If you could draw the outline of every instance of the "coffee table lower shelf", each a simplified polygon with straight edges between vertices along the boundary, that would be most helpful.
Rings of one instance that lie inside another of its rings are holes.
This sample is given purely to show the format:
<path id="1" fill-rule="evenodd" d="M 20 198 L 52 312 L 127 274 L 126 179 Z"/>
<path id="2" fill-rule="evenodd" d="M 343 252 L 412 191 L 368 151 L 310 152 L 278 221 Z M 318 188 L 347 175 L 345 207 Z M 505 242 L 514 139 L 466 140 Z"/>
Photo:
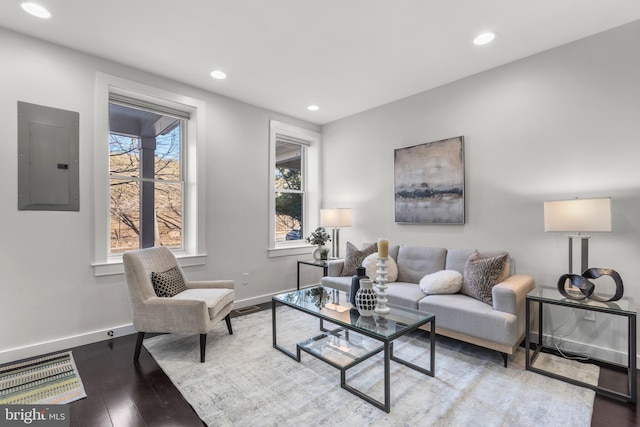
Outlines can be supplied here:
<path id="1" fill-rule="evenodd" d="M 344 330 L 345 336 L 340 335 L 340 330 L 335 330 L 322 334 L 297 344 L 296 349 L 296 361 L 301 362 L 301 351 L 307 353 L 340 370 L 340 384 L 342 388 L 384 411 L 390 413 L 389 390 L 385 391 L 385 402 L 381 402 L 367 394 L 347 384 L 346 371 L 388 348 L 385 352 L 385 372 L 385 385 L 390 383 L 390 373 L 388 368 L 391 360 L 402 364 L 430 376 L 434 376 L 434 372 L 397 357 L 393 355 L 393 342 L 385 343 L 357 334 L 349 334 L 349 330 Z"/>

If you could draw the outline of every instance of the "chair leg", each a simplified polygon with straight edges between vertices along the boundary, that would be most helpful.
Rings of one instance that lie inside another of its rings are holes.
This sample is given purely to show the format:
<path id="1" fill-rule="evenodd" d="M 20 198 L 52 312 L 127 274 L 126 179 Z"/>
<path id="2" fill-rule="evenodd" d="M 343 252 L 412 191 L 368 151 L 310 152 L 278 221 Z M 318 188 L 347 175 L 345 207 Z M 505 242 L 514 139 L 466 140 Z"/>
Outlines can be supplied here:
<path id="1" fill-rule="evenodd" d="M 207 334 L 200 334 L 200 359 L 201 363 L 205 363 L 205 356 L 206 346 Z"/>
<path id="2" fill-rule="evenodd" d="M 138 332 L 137 337 L 137 339 L 134 354 L 134 362 L 136 362 L 139 360 L 139 356 L 140 354 L 143 341 L 145 334 L 145 332 Z"/>
<path id="3" fill-rule="evenodd" d="M 507 367 L 508 359 L 508 354 L 506 353 L 501 352 L 502 357 L 504 362 L 504 366 L 505 368 Z"/>
<path id="4" fill-rule="evenodd" d="M 229 334 L 232 335 L 233 333 L 231 324 L 231 320 L 230 315 L 227 315 L 225 318 L 225 319 L 227 326 Z"/>

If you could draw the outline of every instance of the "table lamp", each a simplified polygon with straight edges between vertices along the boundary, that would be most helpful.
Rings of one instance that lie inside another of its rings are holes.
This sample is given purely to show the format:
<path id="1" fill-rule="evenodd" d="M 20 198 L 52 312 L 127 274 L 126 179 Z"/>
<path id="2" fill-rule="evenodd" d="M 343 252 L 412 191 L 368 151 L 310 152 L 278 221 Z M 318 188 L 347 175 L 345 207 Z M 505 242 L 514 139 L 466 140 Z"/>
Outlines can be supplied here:
<path id="1" fill-rule="evenodd" d="M 573 273 L 573 238 L 581 239 L 581 273 L 588 268 L 588 248 L 590 236 L 580 233 L 585 232 L 611 232 L 611 197 L 604 198 L 576 199 L 544 202 L 544 214 L 545 232 L 556 232 L 560 231 L 574 233 L 567 235 L 569 242 L 569 273 Z"/>
<path id="2" fill-rule="evenodd" d="M 331 209 L 321 209 L 320 214 L 320 225 L 323 227 L 329 227 L 333 228 L 332 235 L 332 253 L 334 257 L 339 258 L 339 229 L 342 227 L 351 227 L 351 208 L 333 208 Z"/>

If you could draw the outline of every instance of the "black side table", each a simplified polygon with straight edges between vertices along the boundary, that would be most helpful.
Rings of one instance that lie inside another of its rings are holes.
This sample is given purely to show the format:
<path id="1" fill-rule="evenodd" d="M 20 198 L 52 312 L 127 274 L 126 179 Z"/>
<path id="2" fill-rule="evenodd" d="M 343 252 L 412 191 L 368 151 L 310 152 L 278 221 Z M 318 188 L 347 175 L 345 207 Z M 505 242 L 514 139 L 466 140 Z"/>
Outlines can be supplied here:
<path id="1" fill-rule="evenodd" d="M 301 264 L 313 266 L 323 268 L 323 275 L 326 276 L 328 275 L 328 270 L 329 260 L 297 260 L 297 290 L 301 289 L 300 288 L 300 268 Z"/>
<path id="2" fill-rule="evenodd" d="M 525 366 L 527 370 L 576 385 L 592 389 L 597 393 L 635 404 L 637 400 L 636 363 L 636 309 L 632 298 L 626 297 L 614 302 L 601 302 L 590 300 L 576 300 L 565 298 L 554 288 L 536 288 L 526 296 Z M 608 362 L 603 363 L 625 369 L 627 371 L 628 387 L 629 393 L 627 394 L 590 384 L 540 369 L 533 366 L 538 355 L 543 348 L 551 348 L 542 344 L 543 330 L 543 304 L 547 304 L 626 317 L 628 324 L 628 331 L 627 344 L 628 358 L 627 365 L 621 365 Z M 531 303 L 538 304 L 538 341 L 531 355 L 531 328 L 530 324 L 531 316 Z"/>

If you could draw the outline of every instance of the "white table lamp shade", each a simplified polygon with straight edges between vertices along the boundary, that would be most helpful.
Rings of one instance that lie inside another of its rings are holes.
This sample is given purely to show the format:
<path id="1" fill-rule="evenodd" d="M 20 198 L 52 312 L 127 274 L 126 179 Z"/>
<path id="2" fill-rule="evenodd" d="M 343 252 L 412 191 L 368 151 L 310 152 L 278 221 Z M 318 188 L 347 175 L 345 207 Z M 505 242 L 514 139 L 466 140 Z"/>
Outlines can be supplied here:
<path id="1" fill-rule="evenodd" d="M 611 198 L 604 198 L 580 199 L 544 202 L 544 216 L 545 232 L 556 232 L 560 231 L 569 232 L 609 232 L 612 230 L 611 223 Z"/>
<path id="2" fill-rule="evenodd" d="M 351 227 L 351 208 L 333 208 L 331 209 L 321 209 L 320 214 L 320 225 L 323 227 L 331 227 L 336 228 L 347 227 Z"/>

